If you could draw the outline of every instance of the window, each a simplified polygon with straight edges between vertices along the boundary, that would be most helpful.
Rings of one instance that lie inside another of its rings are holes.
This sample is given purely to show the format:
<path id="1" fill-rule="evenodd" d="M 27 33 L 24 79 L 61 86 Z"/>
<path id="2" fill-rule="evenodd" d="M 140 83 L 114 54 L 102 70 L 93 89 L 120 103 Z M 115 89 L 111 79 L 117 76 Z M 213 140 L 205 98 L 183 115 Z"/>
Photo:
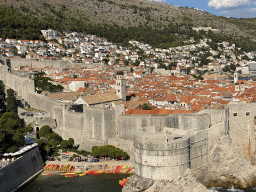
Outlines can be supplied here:
<path id="1" fill-rule="evenodd" d="M 237 113 L 233 113 L 233 116 L 237 116 Z"/>
<path id="2" fill-rule="evenodd" d="M 250 114 L 250 112 L 246 112 L 246 116 L 249 116 Z"/>

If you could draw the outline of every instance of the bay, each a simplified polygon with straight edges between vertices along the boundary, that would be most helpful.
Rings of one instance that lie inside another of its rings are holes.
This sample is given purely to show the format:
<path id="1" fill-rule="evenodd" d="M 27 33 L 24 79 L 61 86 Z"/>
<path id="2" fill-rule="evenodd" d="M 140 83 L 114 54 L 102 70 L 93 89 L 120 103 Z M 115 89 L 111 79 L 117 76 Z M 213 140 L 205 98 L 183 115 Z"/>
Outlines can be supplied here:
<path id="1" fill-rule="evenodd" d="M 80 177 L 71 178 L 67 178 L 58 174 L 53 174 L 55 175 L 51 175 L 43 176 L 41 175 L 29 183 L 18 190 L 18 192 L 33 192 L 37 191 L 44 192 L 74 192 L 72 191 L 79 192 L 85 191 L 92 192 L 121 192 L 122 188 L 119 184 L 119 180 L 123 180 L 121 179 L 126 178 L 130 175 L 128 174 L 103 174 L 95 176 L 93 175 L 88 175 Z"/>

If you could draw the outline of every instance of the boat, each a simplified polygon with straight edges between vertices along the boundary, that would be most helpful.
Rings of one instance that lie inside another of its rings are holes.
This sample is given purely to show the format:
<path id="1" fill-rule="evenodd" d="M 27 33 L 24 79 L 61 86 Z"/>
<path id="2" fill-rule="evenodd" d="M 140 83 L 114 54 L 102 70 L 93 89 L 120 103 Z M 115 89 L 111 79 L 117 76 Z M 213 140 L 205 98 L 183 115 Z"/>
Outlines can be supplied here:
<path id="1" fill-rule="evenodd" d="M 126 184 L 129 179 L 125 178 L 123 180 L 119 180 L 119 183 L 122 187 L 126 185 Z"/>

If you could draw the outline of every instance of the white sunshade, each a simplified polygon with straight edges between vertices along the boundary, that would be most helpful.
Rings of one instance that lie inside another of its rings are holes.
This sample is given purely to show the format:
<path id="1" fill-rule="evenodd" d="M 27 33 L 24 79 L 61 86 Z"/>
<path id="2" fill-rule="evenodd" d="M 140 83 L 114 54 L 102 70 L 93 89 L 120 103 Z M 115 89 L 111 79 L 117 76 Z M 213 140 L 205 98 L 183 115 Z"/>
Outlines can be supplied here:
<path id="1" fill-rule="evenodd" d="M 22 154 L 18 151 L 13 154 L 15 157 L 15 155 L 19 155 Z"/>

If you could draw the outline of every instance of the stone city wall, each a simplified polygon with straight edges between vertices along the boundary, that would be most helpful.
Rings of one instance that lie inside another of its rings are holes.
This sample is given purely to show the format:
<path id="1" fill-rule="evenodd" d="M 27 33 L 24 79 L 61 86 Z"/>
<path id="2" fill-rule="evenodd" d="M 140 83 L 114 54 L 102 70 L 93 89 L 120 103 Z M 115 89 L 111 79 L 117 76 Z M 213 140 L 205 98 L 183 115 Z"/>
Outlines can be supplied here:
<path id="1" fill-rule="evenodd" d="M 38 147 L 37 147 L 21 157 L 3 168 L 0 169 L 0 188 L 1 192 L 9 192 L 14 190 L 20 185 L 24 182 L 30 177 L 36 173 L 41 170 L 44 165 L 41 155 L 40 155 Z"/>
<path id="2" fill-rule="evenodd" d="M 210 122 L 211 126 L 214 125 L 223 124 L 224 122 L 225 130 L 227 133 L 228 131 L 229 125 L 229 121 L 228 116 L 229 118 L 229 112 L 228 108 L 224 108 L 226 109 L 206 109 L 202 110 L 199 112 L 198 113 L 200 114 L 205 113 L 210 114 L 211 118 L 210 117 L 211 121 Z"/>
<path id="3" fill-rule="evenodd" d="M 197 113 L 192 113 L 194 114 L 190 114 L 168 115 L 123 115 L 119 117 L 119 134 L 122 139 L 130 140 L 134 140 L 134 135 L 136 131 L 143 127 L 150 126 L 155 126 L 157 130 L 161 130 L 164 128 L 162 127 L 167 127 L 185 130 L 195 129 L 196 130 L 201 130 L 209 128 L 211 124 L 211 115 L 205 113 L 201 114 Z"/>
<path id="4" fill-rule="evenodd" d="M 256 131 L 255 127 L 254 118 L 256 115 L 256 103 L 237 103 L 233 102 L 233 103 L 228 104 L 229 112 L 229 134 L 233 144 L 234 144 L 234 148 L 236 152 L 243 156 L 245 156 L 249 161 L 252 156 L 254 157 L 255 147 L 256 144 L 255 139 L 256 139 L 255 135 Z"/>
<path id="5" fill-rule="evenodd" d="M 205 176 L 206 174 L 208 162 L 208 131 L 207 129 L 205 130 L 197 131 L 195 135 L 189 138 L 190 143 L 190 168 L 195 176 L 197 178 L 201 178 Z"/>
<path id="6" fill-rule="evenodd" d="M 100 66 L 104 64 L 102 63 L 95 63 L 91 64 L 79 63 L 73 63 L 69 61 L 59 60 L 38 60 L 34 59 L 18 58 L 11 58 L 10 60 L 10 64 L 9 66 L 13 69 L 19 69 L 20 66 L 26 66 L 32 68 L 43 68 L 47 66 L 51 67 L 52 68 L 58 68 L 62 69 L 66 68 L 70 68 L 74 66 L 78 65 L 82 67 L 87 67 L 89 68 L 100 65 Z"/>
<path id="7" fill-rule="evenodd" d="M 121 139 L 117 138 L 109 138 L 108 141 L 108 145 L 112 145 L 121 149 L 126 152 L 127 152 L 127 153 L 130 157 L 130 158 L 133 162 L 134 158 L 134 141 Z"/>
<path id="8" fill-rule="evenodd" d="M 135 173 L 140 176 L 144 178 L 157 179 L 169 179 L 174 177 L 181 176 L 189 166 L 189 137 L 184 137 L 175 139 L 170 135 L 145 131 L 142 130 L 141 132 L 137 132 L 134 143 L 135 151 Z M 145 128 L 148 129 L 149 127 Z"/>
<path id="9" fill-rule="evenodd" d="M 71 67 L 71 62 L 67 61 L 59 60 L 38 60 L 34 59 L 18 58 L 11 58 L 10 60 L 11 64 L 11 68 L 13 69 L 18 68 L 21 66 L 27 66 L 31 68 L 43 68 L 47 66 L 51 67 L 52 68 L 66 68 Z"/>
<path id="10" fill-rule="evenodd" d="M 45 125 L 49 125 L 52 129 L 56 128 L 56 123 L 55 119 L 51 117 L 49 113 L 39 113 L 34 111 L 30 111 L 26 110 L 23 108 L 18 107 L 18 114 L 20 118 L 24 120 L 25 125 L 31 125 L 34 130 L 35 131 L 36 131 L 36 127 L 38 127 L 40 128 Z"/>
<path id="11" fill-rule="evenodd" d="M 15 90 L 17 95 L 17 96 L 21 96 L 21 98 L 27 101 L 29 101 L 29 95 L 30 93 L 35 91 L 34 85 L 34 81 L 30 79 L 26 78 L 22 78 L 12 74 L 8 72 L 8 68 L 5 66 L 0 66 L 0 78 L 4 83 L 6 86 L 6 88 L 11 88 Z"/>

